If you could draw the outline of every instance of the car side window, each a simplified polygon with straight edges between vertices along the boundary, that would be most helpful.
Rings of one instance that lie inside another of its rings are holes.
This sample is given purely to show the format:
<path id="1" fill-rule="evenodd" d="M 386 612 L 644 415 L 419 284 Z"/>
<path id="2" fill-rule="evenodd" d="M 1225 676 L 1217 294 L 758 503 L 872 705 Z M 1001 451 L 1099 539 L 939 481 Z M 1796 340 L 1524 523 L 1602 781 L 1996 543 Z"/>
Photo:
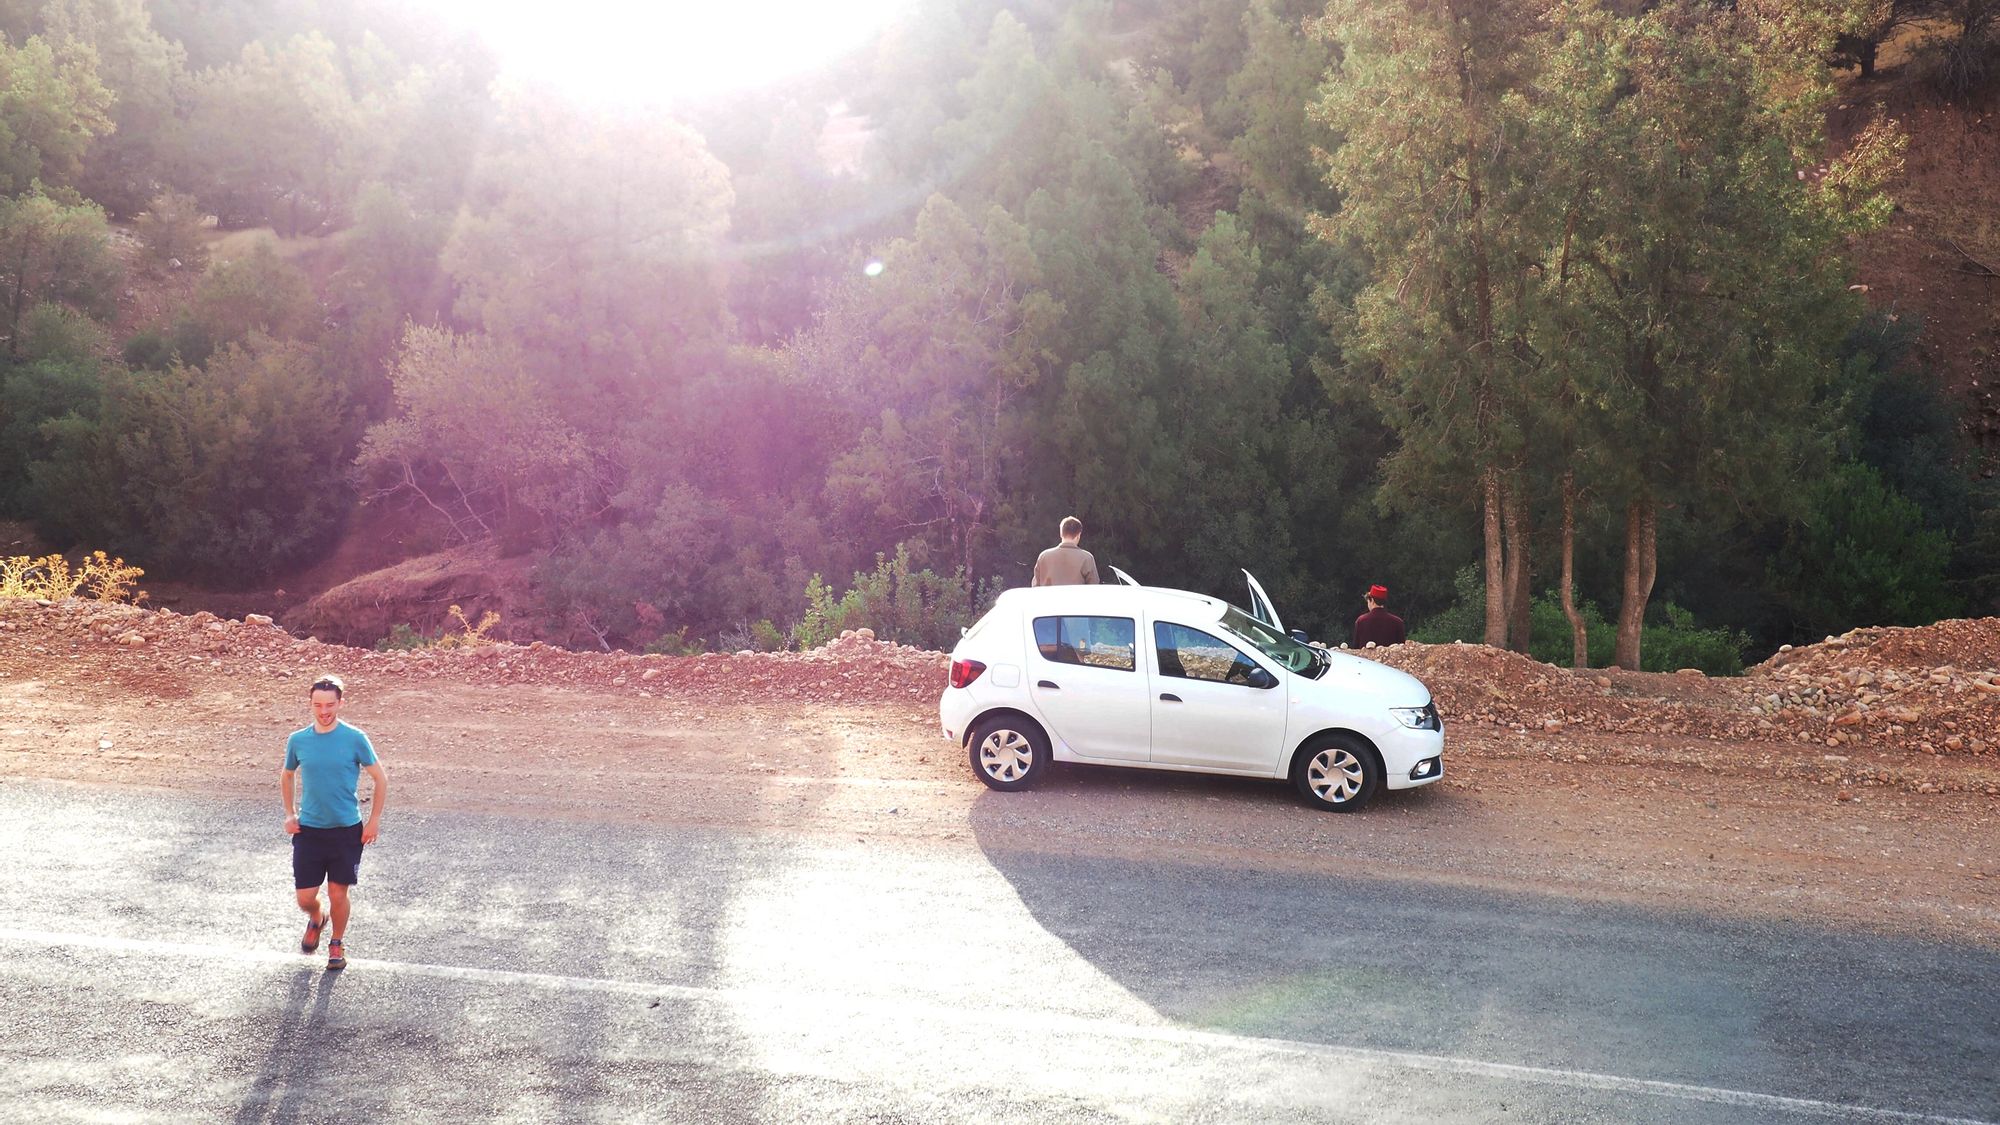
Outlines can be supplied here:
<path id="1" fill-rule="evenodd" d="M 1136 668 L 1136 630 L 1134 620 L 1126 618 L 1086 616 L 1036 617 L 1033 623 L 1037 648 L 1042 658 L 1051 662 L 1128 671 Z"/>
<path id="2" fill-rule="evenodd" d="M 1153 625 L 1159 669 L 1164 676 L 1250 686 L 1257 677 L 1261 667 L 1228 642 L 1200 630 L 1165 622 L 1157 622 Z"/>

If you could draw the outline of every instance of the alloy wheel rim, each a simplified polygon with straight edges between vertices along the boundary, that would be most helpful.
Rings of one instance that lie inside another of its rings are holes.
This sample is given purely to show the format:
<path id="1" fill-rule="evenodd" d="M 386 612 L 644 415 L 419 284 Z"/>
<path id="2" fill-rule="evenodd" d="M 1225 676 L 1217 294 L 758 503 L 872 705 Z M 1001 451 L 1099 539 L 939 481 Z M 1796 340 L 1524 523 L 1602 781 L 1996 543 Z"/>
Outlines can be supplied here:
<path id="1" fill-rule="evenodd" d="M 1311 761 L 1308 771 L 1308 785 L 1317 798 L 1329 804 L 1341 804 L 1353 799 L 1360 790 L 1364 780 L 1364 771 L 1358 758 L 1349 750 L 1341 748 L 1319 752 Z"/>
<path id="2" fill-rule="evenodd" d="M 1033 747 L 1021 732 L 1013 730 L 998 730 L 987 735 L 980 745 L 980 767 L 994 779 L 1006 782 L 1018 781 L 1027 774 L 1033 763 Z"/>

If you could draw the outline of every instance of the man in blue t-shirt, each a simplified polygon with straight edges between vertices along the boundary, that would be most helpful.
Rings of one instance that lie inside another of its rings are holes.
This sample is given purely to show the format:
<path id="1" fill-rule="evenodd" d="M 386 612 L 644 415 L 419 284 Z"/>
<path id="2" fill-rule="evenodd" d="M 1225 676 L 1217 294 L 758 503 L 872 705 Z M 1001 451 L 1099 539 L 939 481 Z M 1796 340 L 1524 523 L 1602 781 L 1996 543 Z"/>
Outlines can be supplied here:
<path id="1" fill-rule="evenodd" d="M 357 881 L 363 847 L 376 841 L 387 794 L 386 774 L 364 732 L 337 719 L 344 697 L 344 682 L 329 674 L 313 681 L 309 688 L 314 724 L 289 735 L 281 781 L 287 833 L 291 835 L 297 903 L 310 920 L 301 940 L 301 952 L 316 952 L 324 923 L 331 921 L 327 968 L 335 971 L 346 967 L 344 935 L 349 913 L 349 890 Z M 356 793 L 360 774 L 365 770 L 373 780 L 370 816 L 363 824 Z M 327 891 L 327 910 L 322 910 L 318 891 L 323 882 Z"/>

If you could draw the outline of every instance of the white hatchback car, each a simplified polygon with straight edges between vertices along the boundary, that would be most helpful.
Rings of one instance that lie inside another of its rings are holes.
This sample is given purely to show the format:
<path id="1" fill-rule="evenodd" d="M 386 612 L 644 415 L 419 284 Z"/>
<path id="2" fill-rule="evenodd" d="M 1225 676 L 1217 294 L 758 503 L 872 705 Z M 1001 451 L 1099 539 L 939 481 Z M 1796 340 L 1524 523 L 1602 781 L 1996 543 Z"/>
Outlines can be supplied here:
<path id="1" fill-rule="evenodd" d="M 944 736 L 967 748 L 974 773 L 993 790 L 1011 791 L 1033 785 L 1057 761 L 1291 780 L 1309 804 L 1336 812 L 1360 809 L 1382 788 L 1405 789 L 1436 782 L 1443 774 L 1443 728 L 1428 688 L 1409 674 L 1363 658 L 1301 643 L 1283 631 L 1268 598 L 1250 577 L 1253 615 L 1215 598 L 1178 590 L 1127 585 L 1081 585 L 1010 589 L 964 636 L 951 654 L 950 681 L 938 704 Z"/>

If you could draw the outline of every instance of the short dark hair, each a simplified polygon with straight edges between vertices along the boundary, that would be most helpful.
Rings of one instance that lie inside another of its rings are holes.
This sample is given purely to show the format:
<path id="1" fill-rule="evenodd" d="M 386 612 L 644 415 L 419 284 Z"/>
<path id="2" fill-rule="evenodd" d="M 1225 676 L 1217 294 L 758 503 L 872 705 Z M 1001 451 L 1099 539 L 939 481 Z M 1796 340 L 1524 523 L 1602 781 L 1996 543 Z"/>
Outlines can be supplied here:
<path id="1" fill-rule="evenodd" d="M 1059 533 L 1062 537 L 1069 538 L 1080 537 L 1083 527 L 1081 520 L 1073 515 L 1063 518 L 1059 526 Z"/>
<path id="2" fill-rule="evenodd" d="M 338 676 L 331 674 L 326 674 L 318 677 L 311 682 L 308 691 L 309 696 L 319 690 L 332 690 L 336 695 L 337 699 L 344 699 L 344 683 Z"/>

